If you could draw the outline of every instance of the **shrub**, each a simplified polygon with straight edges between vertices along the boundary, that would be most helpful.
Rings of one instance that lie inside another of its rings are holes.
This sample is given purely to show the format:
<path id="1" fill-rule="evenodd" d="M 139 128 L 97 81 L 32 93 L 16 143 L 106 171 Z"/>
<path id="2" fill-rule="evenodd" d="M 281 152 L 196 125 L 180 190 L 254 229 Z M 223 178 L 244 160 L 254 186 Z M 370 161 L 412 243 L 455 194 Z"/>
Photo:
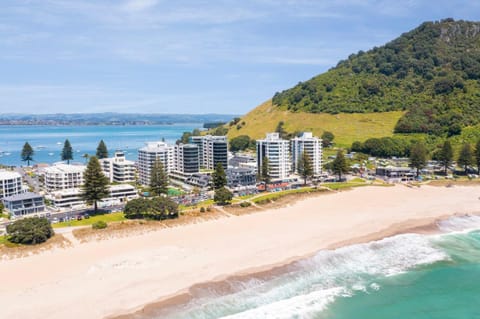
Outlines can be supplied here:
<path id="1" fill-rule="evenodd" d="M 204 213 L 206 211 L 204 207 L 201 207 L 200 210 L 201 213 Z"/>
<path id="2" fill-rule="evenodd" d="M 101 220 L 98 221 L 92 224 L 92 228 L 95 229 L 103 229 L 107 228 L 107 223 L 105 221 Z"/>
<path id="3" fill-rule="evenodd" d="M 174 201 L 167 197 L 160 196 L 151 199 L 141 198 L 135 199 L 128 202 L 124 209 L 125 217 L 131 219 L 145 219 L 162 220 L 170 218 L 174 218 L 178 217 L 178 204 L 174 202 Z"/>
<path id="4" fill-rule="evenodd" d="M 49 222 L 46 218 L 32 217 L 16 221 L 11 224 L 7 226 L 7 234 L 9 235 L 8 240 L 13 243 L 22 244 L 38 244 L 46 241 L 55 234 Z"/>
<path id="5" fill-rule="evenodd" d="M 245 208 L 246 207 L 252 206 L 251 205 L 251 203 L 249 202 L 242 202 L 241 201 L 240 206 Z"/>

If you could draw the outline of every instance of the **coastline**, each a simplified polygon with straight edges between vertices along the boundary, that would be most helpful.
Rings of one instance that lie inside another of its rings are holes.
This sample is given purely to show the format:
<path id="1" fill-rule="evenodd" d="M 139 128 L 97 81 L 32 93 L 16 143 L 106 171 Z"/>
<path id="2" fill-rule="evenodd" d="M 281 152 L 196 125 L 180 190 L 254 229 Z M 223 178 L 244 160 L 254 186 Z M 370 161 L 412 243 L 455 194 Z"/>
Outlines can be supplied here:
<path id="1" fill-rule="evenodd" d="M 409 188 L 401 186 L 389 187 L 360 187 L 347 192 L 331 193 L 305 199 L 282 208 L 268 209 L 260 212 L 167 229 L 134 237 L 91 242 L 71 248 L 61 249 L 29 257 L 7 261 L 0 263 L 0 273 L 7 273 L 14 269 L 25 276 L 6 277 L 0 290 L 0 306 L 8 317 L 29 318 L 37 316 L 53 318 L 129 318 L 137 311 L 147 311 L 178 303 L 189 290 L 214 283 L 222 284 L 224 279 L 241 276 L 268 276 L 280 271 L 290 263 L 309 256 L 320 250 L 331 249 L 362 242 L 367 242 L 406 232 L 430 233 L 435 231 L 437 221 L 455 215 L 462 215 L 480 212 L 479 187 L 475 186 Z M 96 307 L 78 307 L 78 300 Z M 32 266 L 36 267 L 34 273 L 27 273 Z M 27 309 L 21 307 L 25 302 L 31 306 Z M 23 298 L 21 305 L 18 298 Z"/>
<path id="2" fill-rule="evenodd" d="M 227 282 L 236 281 L 241 281 L 247 279 L 269 280 L 288 271 L 290 267 L 300 261 L 308 259 L 312 257 L 320 251 L 334 250 L 348 246 L 367 243 L 403 234 L 415 234 L 432 235 L 441 233 L 437 223 L 456 216 L 460 217 L 469 215 L 470 214 L 447 215 L 436 218 L 432 218 L 416 220 L 409 220 L 389 227 L 381 231 L 355 238 L 333 244 L 325 248 L 307 254 L 302 256 L 297 256 L 276 264 L 266 265 L 245 270 L 234 274 L 224 275 L 207 282 L 197 283 L 188 288 L 173 294 L 169 296 L 165 296 L 156 301 L 137 308 L 123 314 L 114 314 L 104 319 L 122 319 L 157 318 L 163 314 L 167 314 L 171 308 L 183 305 L 195 298 L 195 291 L 202 290 L 209 290 L 220 291 L 224 293 L 234 292 Z M 473 215 L 480 215 L 480 211 Z"/>

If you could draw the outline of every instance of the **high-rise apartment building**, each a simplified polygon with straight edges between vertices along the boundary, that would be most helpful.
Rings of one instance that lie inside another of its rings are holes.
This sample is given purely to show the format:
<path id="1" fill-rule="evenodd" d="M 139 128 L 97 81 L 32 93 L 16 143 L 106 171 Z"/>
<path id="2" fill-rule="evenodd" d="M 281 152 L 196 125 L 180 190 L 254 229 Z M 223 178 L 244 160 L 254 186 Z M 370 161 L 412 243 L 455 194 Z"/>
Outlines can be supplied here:
<path id="1" fill-rule="evenodd" d="M 167 173 L 171 172 L 175 168 L 174 151 L 174 145 L 169 145 L 164 142 L 147 142 L 145 147 L 138 149 L 138 161 L 137 165 L 139 178 L 139 182 L 143 185 L 150 185 L 150 173 L 155 161 L 158 159 L 163 164 L 164 168 Z"/>
<path id="2" fill-rule="evenodd" d="M 261 140 L 257 140 L 257 171 L 261 172 L 264 157 L 268 158 L 269 168 L 269 174 L 272 179 L 283 179 L 288 178 L 291 172 L 291 161 L 289 141 L 280 138 L 279 133 L 267 133 L 266 138 Z"/>
<path id="3" fill-rule="evenodd" d="M 301 157 L 303 153 L 308 154 L 313 171 L 314 176 L 318 176 L 321 175 L 322 169 L 322 141 L 318 137 L 314 137 L 311 132 L 303 132 L 302 135 L 291 140 L 292 167 L 292 171 L 299 174 L 298 168 L 298 164 Z"/>
<path id="4" fill-rule="evenodd" d="M 217 163 L 221 163 L 225 170 L 228 166 L 228 144 L 226 136 L 218 136 L 207 135 L 203 136 L 194 136 L 190 137 L 190 142 L 198 146 L 199 152 L 199 156 L 200 166 L 205 169 L 214 170 L 217 164 Z"/>

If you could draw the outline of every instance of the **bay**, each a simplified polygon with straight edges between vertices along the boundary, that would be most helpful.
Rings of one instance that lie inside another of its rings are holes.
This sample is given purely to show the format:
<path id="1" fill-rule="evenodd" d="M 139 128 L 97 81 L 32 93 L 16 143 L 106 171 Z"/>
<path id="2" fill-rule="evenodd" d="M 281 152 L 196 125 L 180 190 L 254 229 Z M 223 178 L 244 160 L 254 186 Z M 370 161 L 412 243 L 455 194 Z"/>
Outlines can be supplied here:
<path id="1" fill-rule="evenodd" d="M 149 125 L 143 126 L 137 125 L 115 126 L 52 126 L 16 125 L 0 126 L 0 164 L 20 166 L 25 165 L 20 156 L 22 148 L 25 142 L 29 142 L 35 151 L 33 164 L 40 163 L 53 163 L 61 160 L 60 155 L 65 139 L 69 139 L 74 151 L 74 162 L 84 162 L 83 154 L 94 155 L 99 142 L 102 138 L 106 144 L 111 157 L 116 149 L 125 151 L 127 160 L 137 160 L 137 150 L 150 141 L 158 141 L 163 139 L 168 143 L 173 143 L 180 138 L 183 132 L 202 127 L 203 123 L 182 123 L 180 124 L 158 125 Z"/>

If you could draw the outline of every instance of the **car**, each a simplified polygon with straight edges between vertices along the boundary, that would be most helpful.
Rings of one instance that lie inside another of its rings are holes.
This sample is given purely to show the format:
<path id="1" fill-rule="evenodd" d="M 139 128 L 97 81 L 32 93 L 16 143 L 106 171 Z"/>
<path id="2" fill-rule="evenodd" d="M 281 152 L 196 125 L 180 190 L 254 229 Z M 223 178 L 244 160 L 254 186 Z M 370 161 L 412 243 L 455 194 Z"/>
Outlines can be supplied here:
<path id="1" fill-rule="evenodd" d="M 83 216 L 81 215 L 77 215 L 76 218 L 76 220 L 82 220 L 83 218 Z"/>

